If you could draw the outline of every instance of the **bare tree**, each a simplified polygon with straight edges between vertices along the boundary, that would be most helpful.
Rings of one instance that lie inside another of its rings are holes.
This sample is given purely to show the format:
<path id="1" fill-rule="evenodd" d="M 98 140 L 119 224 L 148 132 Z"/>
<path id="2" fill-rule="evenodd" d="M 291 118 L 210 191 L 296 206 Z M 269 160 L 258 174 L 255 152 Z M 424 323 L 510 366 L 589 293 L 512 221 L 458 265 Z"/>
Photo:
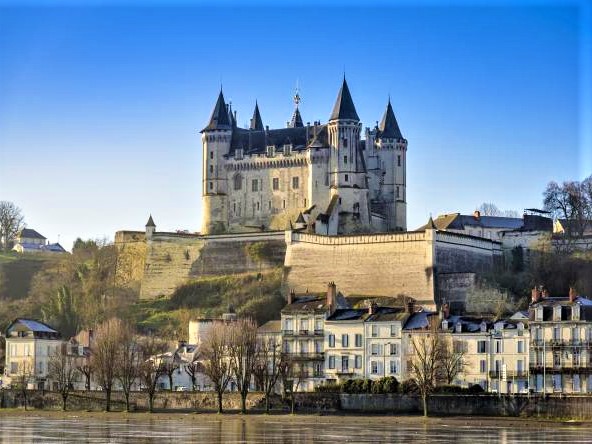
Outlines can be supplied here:
<path id="1" fill-rule="evenodd" d="M 126 410 L 130 412 L 130 393 L 133 385 L 139 377 L 140 373 L 141 354 L 139 345 L 133 330 L 128 326 L 122 326 L 119 346 L 117 352 L 117 358 L 114 363 L 115 367 L 115 377 L 119 382 L 123 390 L 126 404 Z"/>
<path id="2" fill-rule="evenodd" d="M 170 358 L 169 360 L 168 356 L 163 359 L 162 366 L 164 374 L 167 376 L 169 383 L 169 390 L 173 392 L 173 380 L 174 372 L 180 368 L 180 363 L 178 360 L 175 352 L 173 352 Z"/>
<path id="3" fill-rule="evenodd" d="M 479 206 L 478 210 L 482 216 L 489 216 L 504 217 L 519 218 L 520 214 L 514 210 L 502 210 L 493 203 L 489 203 L 485 202 Z"/>
<path id="4" fill-rule="evenodd" d="M 0 241 L 3 245 L 5 251 L 9 250 L 9 243 L 22 228 L 24 228 L 24 217 L 22 214 L 21 209 L 11 202 L 7 201 L 0 201 Z"/>
<path id="5" fill-rule="evenodd" d="M 427 332 L 423 332 L 415 334 L 411 341 L 412 355 L 409 368 L 411 379 L 417 387 L 422 399 L 424 416 L 428 416 L 427 403 L 428 397 L 433 391 L 437 384 L 438 376 L 441 371 L 440 367 L 442 356 L 442 349 L 440 335 L 434 330 Z"/>
<path id="6" fill-rule="evenodd" d="M 592 175 L 582 182 L 574 181 L 565 181 L 561 185 L 553 181 L 548 184 L 543 194 L 543 201 L 545 209 L 551 212 L 556 219 L 565 219 L 565 234 L 567 238 L 582 236 L 588 227 L 589 222 L 592 217 Z"/>
<path id="7" fill-rule="evenodd" d="M 223 408 L 222 404 L 223 398 L 223 394 L 227 387 L 232 377 L 232 371 L 230 359 L 228 353 L 230 342 L 229 327 L 224 321 L 217 321 L 209 330 L 200 347 L 200 352 L 203 357 L 204 372 L 212 382 L 218 398 L 218 413 L 223 413 Z"/>
<path id="8" fill-rule="evenodd" d="M 184 371 L 188 374 L 191 380 L 192 386 L 192 391 L 196 391 L 197 375 L 203 370 L 203 366 L 198 360 L 194 358 L 191 362 L 187 363 L 184 367 Z"/>
<path id="9" fill-rule="evenodd" d="M 308 376 L 305 368 L 302 363 L 290 358 L 285 354 L 280 366 L 280 377 L 281 377 L 285 395 L 289 396 L 291 405 L 291 414 L 295 414 L 295 397 L 303 380 Z"/>
<path id="10" fill-rule="evenodd" d="M 16 387 L 20 392 L 23 401 L 24 409 L 27 410 L 27 405 L 28 385 L 35 375 L 33 362 L 31 358 L 19 361 L 16 375 L 11 375 L 11 381 L 12 385 Z"/>
<path id="11" fill-rule="evenodd" d="M 145 339 L 141 344 L 141 359 L 142 361 L 139 368 L 139 374 L 143 389 L 146 393 L 148 397 L 149 407 L 149 412 L 153 413 L 154 405 L 154 399 L 159 378 L 165 373 L 162 365 L 162 361 L 157 357 L 166 350 L 166 344 L 163 342 L 152 337 Z"/>
<path id="12" fill-rule="evenodd" d="M 68 353 L 67 346 L 65 345 L 58 348 L 54 354 L 50 358 L 48 364 L 48 369 L 49 377 L 58 384 L 58 389 L 62 398 L 62 410 L 66 411 L 67 400 L 70 393 L 73 389 L 73 383 L 75 382 L 78 372 L 76 362 L 76 356 Z"/>
<path id="13" fill-rule="evenodd" d="M 91 350 L 91 354 L 92 364 L 97 380 L 105 393 L 105 407 L 106 411 L 110 411 L 111 405 L 111 394 L 116 376 L 115 367 L 115 363 L 119 353 L 122 331 L 124 327 L 122 321 L 116 318 L 113 318 L 100 324 L 96 330 L 95 340 Z"/>
<path id="14" fill-rule="evenodd" d="M 86 356 L 79 356 L 76 361 L 76 367 L 79 373 L 83 376 L 85 383 L 85 390 L 90 392 L 93 371 L 90 358 Z"/>
<path id="15" fill-rule="evenodd" d="M 255 379 L 260 382 L 262 389 L 265 394 L 265 408 L 267 414 L 270 410 L 269 399 L 275 388 L 284 367 L 284 356 L 282 349 L 281 339 L 273 337 L 263 337 L 258 340 L 257 358 L 254 370 Z"/>
<path id="16" fill-rule="evenodd" d="M 237 384 L 237 387 L 241 397 L 241 413 L 246 413 L 246 401 L 255 366 L 257 361 L 257 326 L 255 322 L 250 319 L 241 319 L 228 325 L 229 333 L 229 353 L 231 364 L 231 369 Z"/>
<path id="17" fill-rule="evenodd" d="M 441 360 L 440 365 L 441 377 L 446 383 L 450 385 L 458 375 L 462 373 L 467 364 L 465 360 L 465 344 L 460 341 L 450 341 L 442 339 L 441 342 Z"/>

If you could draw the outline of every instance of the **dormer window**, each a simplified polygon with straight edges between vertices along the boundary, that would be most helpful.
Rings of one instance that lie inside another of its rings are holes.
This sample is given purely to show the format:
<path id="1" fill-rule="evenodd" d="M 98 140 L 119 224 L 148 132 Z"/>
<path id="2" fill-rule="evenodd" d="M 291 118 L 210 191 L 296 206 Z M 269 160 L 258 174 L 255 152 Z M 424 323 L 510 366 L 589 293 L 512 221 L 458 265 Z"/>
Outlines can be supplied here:
<path id="1" fill-rule="evenodd" d="M 447 320 L 443 320 L 442 323 L 442 329 L 443 331 L 447 331 L 448 329 L 448 322 Z"/>
<path id="2" fill-rule="evenodd" d="M 275 146 L 271 145 L 269 146 L 267 146 L 267 156 L 269 157 L 273 157 L 275 154 Z"/>
<path id="3" fill-rule="evenodd" d="M 543 308 L 542 306 L 538 306 L 535 310 L 535 320 L 538 321 L 543 321 Z"/>
<path id="4" fill-rule="evenodd" d="M 244 153 L 242 148 L 237 148 L 235 151 L 235 159 L 240 160 L 243 158 Z"/>
<path id="5" fill-rule="evenodd" d="M 283 148 L 284 150 L 284 155 L 290 155 L 292 150 L 292 145 L 290 144 L 284 144 Z"/>
<path id="6" fill-rule="evenodd" d="M 524 332 L 524 324 L 521 322 L 517 324 L 517 326 L 518 336 L 522 336 Z"/>
<path id="7" fill-rule="evenodd" d="M 572 307 L 572 320 L 580 320 L 580 305 L 576 303 Z"/>
<path id="8" fill-rule="evenodd" d="M 555 321 L 560 321 L 561 319 L 562 306 L 558 305 L 554 307 L 553 312 L 553 317 Z"/>
<path id="9" fill-rule="evenodd" d="M 485 321 L 483 321 L 480 325 L 480 331 L 482 332 L 486 332 L 487 330 L 487 325 Z"/>
<path id="10" fill-rule="evenodd" d="M 455 329 L 457 333 L 461 333 L 462 331 L 462 324 L 459 322 L 458 322 L 455 327 Z"/>

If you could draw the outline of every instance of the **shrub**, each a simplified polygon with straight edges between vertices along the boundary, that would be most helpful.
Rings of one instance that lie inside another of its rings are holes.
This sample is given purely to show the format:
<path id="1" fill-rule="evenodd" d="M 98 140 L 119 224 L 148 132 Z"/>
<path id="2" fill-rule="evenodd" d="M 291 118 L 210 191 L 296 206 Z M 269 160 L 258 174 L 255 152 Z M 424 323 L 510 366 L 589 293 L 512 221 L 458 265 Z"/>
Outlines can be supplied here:
<path id="1" fill-rule="evenodd" d="M 460 394 L 466 391 L 467 390 L 462 387 L 457 385 L 440 385 L 435 388 L 434 393 L 449 394 Z"/>
<path id="2" fill-rule="evenodd" d="M 348 379 L 341 384 L 341 392 L 346 393 L 354 393 L 352 390 L 352 389 L 354 385 L 354 380 L 350 379 Z"/>
<path id="3" fill-rule="evenodd" d="M 477 384 L 472 384 L 474 385 L 469 386 L 467 390 L 468 393 L 471 394 L 477 394 L 484 393 L 484 391 L 485 391 L 481 385 Z"/>
<path id="4" fill-rule="evenodd" d="M 394 377 L 390 376 L 381 379 L 381 384 L 382 392 L 385 393 L 395 393 L 397 392 L 399 387 L 399 383 L 397 379 Z"/>
<path id="5" fill-rule="evenodd" d="M 315 387 L 315 392 L 331 393 L 340 392 L 341 386 L 340 388 L 340 384 L 334 383 L 325 383 Z"/>
<path id="6" fill-rule="evenodd" d="M 400 392 L 404 394 L 416 394 L 418 393 L 418 389 L 416 384 L 413 380 L 409 379 L 404 381 L 400 384 Z"/>
<path id="7" fill-rule="evenodd" d="M 362 385 L 360 393 L 371 393 L 372 391 L 372 389 L 373 381 L 369 379 L 364 379 Z"/>
<path id="8" fill-rule="evenodd" d="M 383 379 L 380 379 L 376 381 L 371 381 L 371 387 L 370 389 L 372 394 L 379 394 L 383 393 Z"/>
<path id="9" fill-rule="evenodd" d="M 350 393 L 363 393 L 364 385 L 364 380 L 362 379 L 355 379 L 357 380 L 353 380 L 351 385 L 351 389 Z"/>

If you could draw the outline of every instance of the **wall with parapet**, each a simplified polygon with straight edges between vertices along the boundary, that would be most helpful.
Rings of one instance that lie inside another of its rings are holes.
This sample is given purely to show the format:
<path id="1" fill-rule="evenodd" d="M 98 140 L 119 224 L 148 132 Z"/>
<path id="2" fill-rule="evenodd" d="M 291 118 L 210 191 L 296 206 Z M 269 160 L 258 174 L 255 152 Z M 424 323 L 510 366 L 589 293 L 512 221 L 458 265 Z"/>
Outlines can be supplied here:
<path id="1" fill-rule="evenodd" d="M 340 291 L 347 295 L 388 296 L 404 295 L 413 297 L 421 304 L 431 308 L 440 301 L 437 290 L 438 273 L 446 273 L 449 278 L 451 273 L 483 273 L 492 269 L 501 255 L 501 243 L 464 235 L 427 230 L 413 232 L 335 236 L 331 237 L 293 232 L 286 232 L 287 249 L 285 263 L 287 270 L 287 285 L 297 291 L 323 291 L 328 281 L 335 281 Z M 458 290 L 454 285 L 455 280 L 447 280 L 446 293 L 449 298 L 462 298 L 466 293 L 465 282 L 460 278 Z"/>
<path id="2" fill-rule="evenodd" d="M 283 262 L 285 253 L 284 232 L 274 232 L 203 236 L 190 234 L 155 232 L 146 243 L 146 255 L 140 292 L 140 298 L 148 299 L 172 294 L 176 288 L 192 279 L 205 276 L 234 274 L 255 271 L 281 266 Z M 260 264 L 248 256 L 246 246 L 257 242 L 264 242 L 269 244 L 270 256 Z"/>

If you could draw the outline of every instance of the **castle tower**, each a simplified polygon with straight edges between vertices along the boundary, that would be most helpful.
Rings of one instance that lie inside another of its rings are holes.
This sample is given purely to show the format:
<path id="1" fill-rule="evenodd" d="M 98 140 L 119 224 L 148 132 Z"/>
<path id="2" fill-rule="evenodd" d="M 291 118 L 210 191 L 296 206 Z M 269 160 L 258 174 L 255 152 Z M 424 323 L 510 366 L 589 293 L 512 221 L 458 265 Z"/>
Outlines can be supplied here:
<path id="1" fill-rule="evenodd" d="M 332 196 L 336 194 L 339 195 L 340 233 L 346 233 L 370 227 L 370 215 L 366 175 L 360 143 L 360 136 L 361 124 L 352 99 L 347 83 L 344 76 L 343 82 L 327 126 L 330 151 L 330 183 Z M 341 215 L 347 216 L 342 220 Z"/>
<path id="2" fill-rule="evenodd" d="M 262 131 L 264 129 L 257 101 L 256 102 L 256 103 L 253 115 L 250 122 L 250 128 L 251 130 Z"/>
<path id="3" fill-rule="evenodd" d="M 201 131 L 203 148 L 202 219 L 202 233 L 207 234 L 223 232 L 227 230 L 228 213 L 227 202 L 227 183 L 224 169 L 225 155 L 229 153 L 233 124 L 235 117 L 230 118 L 231 112 L 230 108 L 226 105 L 221 89 L 208 125 Z"/>
<path id="4" fill-rule="evenodd" d="M 156 226 L 154 222 L 151 213 L 145 227 L 145 236 L 147 240 L 148 240 L 152 239 L 152 237 L 155 231 Z"/>
<path id="5" fill-rule="evenodd" d="M 383 153 L 382 157 L 385 161 L 385 173 L 383 179 L 383 190 L 384 196 L 388 199 L 387 218 L 387 230 L 406 231 L 406 163 L 407 141 L 402 135 L 389 98 L 386 110 L 378 127 L 376 137 L 376 142 L 377 148 Z"/>
<path id="6" fill-rule="evenodd" d="M 297 89 L 295 94 L 293 98 L 295 105 L 295 109 L 290 122 L 289 121 L 288 127 L 294 128 L 299 127 L 303 127 L 303 121 L 301 115 L 299 111 L 299 104 L 301 100 L 301 98 Z"/>

